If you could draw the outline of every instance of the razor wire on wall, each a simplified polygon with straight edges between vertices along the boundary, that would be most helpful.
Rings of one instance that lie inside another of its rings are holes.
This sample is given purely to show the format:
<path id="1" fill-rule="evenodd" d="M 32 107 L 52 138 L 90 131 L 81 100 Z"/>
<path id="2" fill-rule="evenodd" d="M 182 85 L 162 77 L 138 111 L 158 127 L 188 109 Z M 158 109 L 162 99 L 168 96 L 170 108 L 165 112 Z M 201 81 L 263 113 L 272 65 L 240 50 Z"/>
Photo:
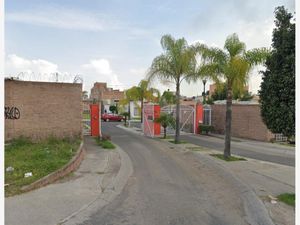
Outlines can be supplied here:
<path id="1" fill-rule="evenodd" d="M 68 73 L 62 73 L 58 72 L 52 73 L 43 73 L 25 72 L 20 72 L 17 76 L 13 76 L 9 75 L 5 77 L 9 79 L 10 79 L 26 81 L 32 81 L 51 82 L 70 83 L 83 83 L 83 80 L 81 75 L 76 75 Z"/>

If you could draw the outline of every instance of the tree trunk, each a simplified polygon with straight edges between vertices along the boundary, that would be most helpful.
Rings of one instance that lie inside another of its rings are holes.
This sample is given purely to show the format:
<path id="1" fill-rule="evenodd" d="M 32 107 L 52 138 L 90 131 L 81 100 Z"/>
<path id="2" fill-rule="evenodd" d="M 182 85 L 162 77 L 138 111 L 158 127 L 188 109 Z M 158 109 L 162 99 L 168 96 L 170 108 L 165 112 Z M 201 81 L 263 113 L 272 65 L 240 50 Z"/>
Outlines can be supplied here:
<path id="1" fill-rule="evenodd" d="M 166 127 L 164 127 L 164 139 L 166 139 Z"/>
<path id="2" fill-rule="evenodd" d="M 232 89 L 231 82 L 228 82 L 227 87 L 227 92 L 226 109 L 226 120 L 225 137 L 225 144 L 224 153 L 224 157 L 227 158 L 231 156 L 231 130 L 232 112 Z"/>
<path id="3" fill-rule="evenodd" d="M 143 123 L 143 108 L 144 102 L 143 104 L 143 99 L 141 99 L 141 123 Z"/>
<path id="4" fill-rule="evenodd" d="M 175 143 L 179 143 L 180 129 L 180 86 L 179 79 L 176 83 L 176 128 L 175 139 Z"/>
<path id="5" fill-rule="evenodd" d="M 130 109 L 131 101 L 129 101 L 128 113 L 129 113 L 128 119 L 130 120 L 131 118 L 131 113 Z"/>

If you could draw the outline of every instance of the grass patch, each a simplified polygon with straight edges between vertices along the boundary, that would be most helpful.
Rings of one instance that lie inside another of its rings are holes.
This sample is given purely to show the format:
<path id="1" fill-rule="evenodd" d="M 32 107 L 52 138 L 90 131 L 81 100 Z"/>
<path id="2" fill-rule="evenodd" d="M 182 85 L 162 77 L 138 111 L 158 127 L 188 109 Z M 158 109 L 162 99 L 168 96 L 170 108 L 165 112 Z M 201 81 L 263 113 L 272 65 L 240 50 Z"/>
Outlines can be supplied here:
<path id="1" fill-rule="evenodd" d="M 277 196 L 278 200 L 287 204 L 291 206 L 295 206 L 295 194 L 289 193 L 285 193 L 283 194 L 279 194 L 281 195 Z"/>
<path id="2" fill-rule="evenodd" d="M 98 136 L 96 139 L 97 144 L 103 148 L 106 149 L 115 149 L 116 147 L 115 145 L 108 140 L 101 140 Z"/>
<path id="3" fill-rule="evenodd" d="M 19 138 L 14 140 L 8 145 L 5 146 L 5 184 L 10 184 L 5 187 L 5 197 L 21 193 L 21 187 L 29 184 L 53 172 L 67 164 L 75 154 L 80 144 L 81 140 L 77 139 L 73 141 L 69 140 L 60 140 L 53 138 L 49 138 L 48 140 L 37 143 L 32 143 L 29 139 L 23 138 Z M 30 177 L 24 178 L 24 174 L 32 171 L 32 176 Z M 6 167 L 14 167 L 13 171 L 7 172 Z"/>
<path id="4" fill-rule="evenodd" d="M 172 140 L 168 142 L 171 142 L 169 143 L 178 144 L 185 144 L 189 142 L 182 140 L 181 140 L 177 143 L 174 142 L 176 141 Z"/>
<path id="5" fill-rule="evenodd" d="M 225 158 L 223 154 L 209 154 L 212 156 L 225 161 L 246 161 L 246 159 L 238 157 L 232 156 L 228 157 L 230 158 Z"/>

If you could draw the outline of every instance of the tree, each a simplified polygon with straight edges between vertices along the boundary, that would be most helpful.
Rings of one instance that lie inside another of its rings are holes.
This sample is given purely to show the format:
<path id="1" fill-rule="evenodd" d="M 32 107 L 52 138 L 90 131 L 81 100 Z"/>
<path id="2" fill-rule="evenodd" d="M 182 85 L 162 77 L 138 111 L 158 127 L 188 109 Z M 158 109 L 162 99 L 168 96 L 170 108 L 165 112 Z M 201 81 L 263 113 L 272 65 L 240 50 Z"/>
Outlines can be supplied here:
<path id="1" fill-rule="evenodd" d="M 184 38 L 175 39 L 170 35 L 164 35 L 161 39 L 161 45 L 164 51 L 164 53 L 158 56 L 153 60 L 152 64 L 149 69 L 148 75 L 148 79 L 152 80 L 155 78 L 161 79 L 159 80 L 164 81 L 174 82 L 176 86 L 176 124 L 175 143 L 179 143 L 180 129 L 180 85 L 182 81 L 186 79 L 194 72 L 194 68 L 196 64 L 193 48 L 189 46 Z"/>
<path id="2" fill-rule="evenodd" d="M 227 88 L 226 83 L 220 83 L 216 88 L 211 97 L 214 101 L 219 100 L 225 100 L 227 97 Z M 232 97 L 234 100 L 247 101 L 251 100 L 254 97 L 247 91 L 249 90 L 241 90 L 243 91 L 236 90 L 238 91 L 233 90 L 233 97 Z"/>
<path id="3" fill-rule="evenodd" d="M 160 97 L 160 93 L 157 89 L 149 87 L 149 81 L 145 80 L 141 80 L 138 86 L 134 86 L 132 87 L 126 91 L 125 92 L 125 98 L 119 103 L 122 105 L 130 104 L 130 101 L 132 101 L 136 103 L 139 101 L 141 102 L 141 110 L 140 108 L 141 114 L 141 122 L 143 122 L 143 108 L 144 102 L 145 100 L 151 102 L 159 102 Z"/>
<path id="4" fill-rule="evenodd" d="M 176 104 L 176 97 L 173 92 L 172 92 L 168 90 L 166 91 L 164 91 L 160 99 L 160 104 L 161 106 L 172 105 Z"/>
<path id="5" fill-rule="evenodd" d="M 109 108 L 109 109 L 112 113 L 116 113 L 117 111 L 117 107 L 113 105 L 112 104 Z"/>
<path id="6" fill-rule="evenodd" d="M 155 119 L 155 122 L 162 124 L 161 125 L 164 129 L 164 140 L 166 137 L 166 128 L 170 126 L 174 128 L 175 126 L 175 121 L 174 117 L 170 114 L 165 113 L 161 113 L 159 117 Z"/>
<path id="7" fill-rule="evenodd" d="M 143 121 L 143 110 L 144 100 L 146 100 L 152 102 L 158 102 L 159 100 L 160 94 L 159 90 L 158 90 L 154 88 L 150 88 L 149 85 L 149 81 L 147 80 L 141 80 L 137 88 L 137 98 L 140 100 L 141 104 L 141 124 Z"/>
<path id="8" fill-rule="evenodd" d="M 266 71 L 262 72 L 263 76 L 261 86 L 261 90 L 259 91 L 261 107 L 261 113 L 263 120 L 268 128 L 274 133 L 282 133 L 289 138 L 295 135 L 295 24 L 290 22 L 293 16 L 282 6 L 275 8 L 275 27 L 273 31 L 272 46 L 271 54 L 266 61 Z"/>
<path id="9" fill-rule="evenodd" d="M 227 94 L 227 90 L 226 85 L 225 83 L 220 83 L 216 88 L 212 94 L 211 97 L 213 100 L 214 101 L 221 100 L 225 100 L 227 95 L 225 94 Z"/>
<path id="10" fill-rule="evenodd" d="M 124 116 L 124 126 L 127 126 L 127 121 L 130 115 L 129 112 L 124 112 L 120 115 Z"/>
<path id="11" fill-rule="evenodd" d="M 228 36 L 225 42 L 224 50 L 214 47 L 208 47 L 203 44 L 197 44 L 195 48 L 199 53 L 204 60 L 206 60 L 206 64 L 202 66 L 202 71 L 205 71 L 204 75 L 205 74 L 218 83 L 220 83 L 220 80 L 225 80 L 226 85 L 227 89 L 226 98 L 226 116 L 225 139 L 224 157 L 227 158 L 231 156 L 230 146 L 231 142 L 231 132 L 232 110 L 232 105 L 233 91 L 242 92 L 248 80 L 249 73 L 251 69 L 255 66 L 264 62 L 269 53 L 268 49 L 264 48 L 258 48 L 246 51 L 246 47 L 245 43 L 241 42 L 236 34 L 231 34 L 233 35 Z"/>
<path id="12" fill-rule="evenodd" d="M 128 118 L 130 119 L 130 102 L 133 101 L 137 101 L 136 94 L 136 86 L 135 86 L 131 88 L 130 88 L 126 90 L 125 89 L 125 94 L 124 98 L 119 101 L 120 106 L 124 106 L 123 107 L 127 105 L 128 107 L 128 114 L 129 114 Z"/>

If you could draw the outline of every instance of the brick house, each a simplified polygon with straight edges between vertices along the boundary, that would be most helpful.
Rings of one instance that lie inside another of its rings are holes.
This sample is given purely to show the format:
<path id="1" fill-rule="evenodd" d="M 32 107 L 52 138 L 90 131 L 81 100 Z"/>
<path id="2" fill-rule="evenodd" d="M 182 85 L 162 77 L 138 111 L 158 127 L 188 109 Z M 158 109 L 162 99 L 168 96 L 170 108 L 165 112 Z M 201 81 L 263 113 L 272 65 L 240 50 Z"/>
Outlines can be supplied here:
<path id="1" fill-rule="evenodd" d="M 103 113 L 106 109 L 106 111 L 109 111 L 109 106 L 114 105 L 115 105 L 122 99 L 124 99 L 124 91 L 116 90 L 115 90 L 112 88 L 107 87 L 107 83 L 101 82 L 96 82 L 92 88 L 91 91 L 90 98 L 93 102 L 97 102 L 101 103 L 101 108 Z"/>

